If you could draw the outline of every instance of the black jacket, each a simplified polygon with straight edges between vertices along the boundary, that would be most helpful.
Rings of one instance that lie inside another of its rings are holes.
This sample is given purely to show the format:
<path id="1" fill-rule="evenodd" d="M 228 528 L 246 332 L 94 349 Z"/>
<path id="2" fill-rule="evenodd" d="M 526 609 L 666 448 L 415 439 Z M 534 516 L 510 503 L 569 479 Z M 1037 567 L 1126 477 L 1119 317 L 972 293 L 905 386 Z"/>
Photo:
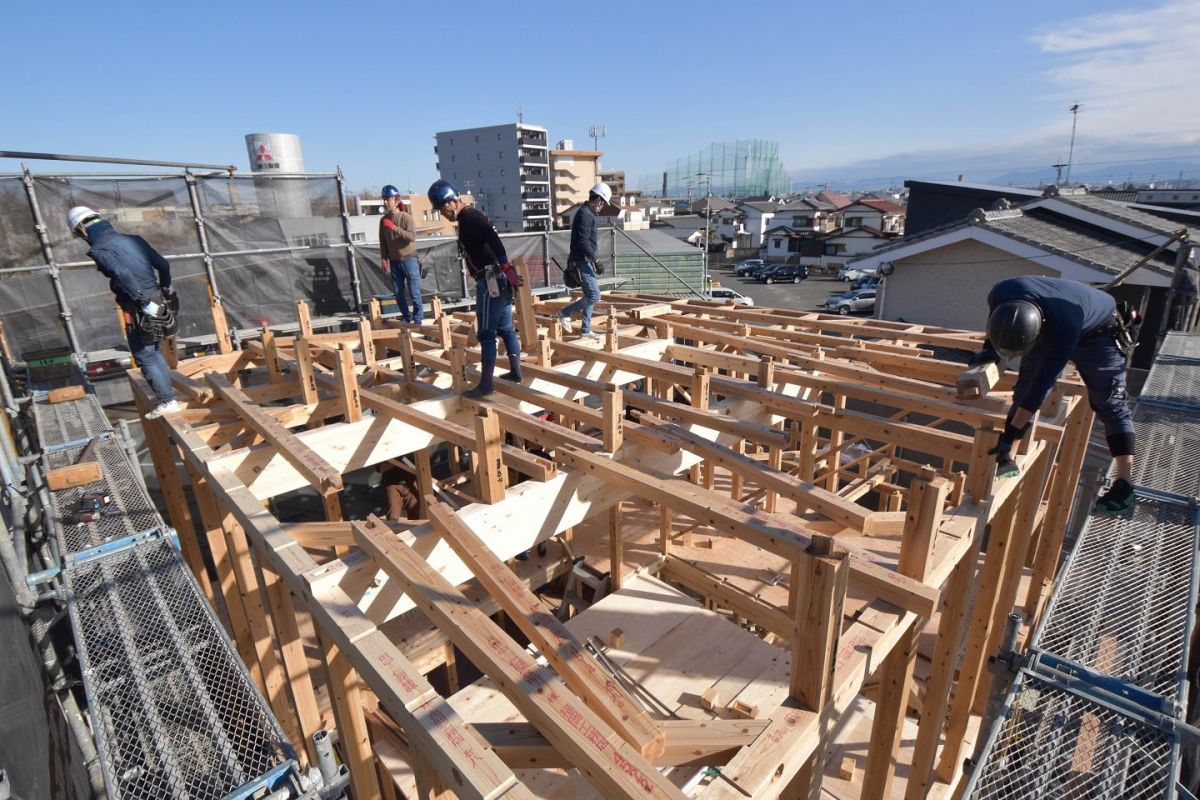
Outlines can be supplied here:
<path id="1" fill-rule="evenodd" d="M 464 257 L 471 277 L 478 278 L 487 265 L 509 263 L 504 246 L 489 217 L 481 211 L 473 207 L 466 207 L 458 215 L 458 241 L 460 252 Z"/>
<path id="2" fill-rule="evenodd" d="M 597 256 L 597 227 L 596 214 L 590 203 L 584 203 L 576 213 L 572 221 L 570 247 L 568 262 L 573 263 L 586 260 L 595 264 Z"/>

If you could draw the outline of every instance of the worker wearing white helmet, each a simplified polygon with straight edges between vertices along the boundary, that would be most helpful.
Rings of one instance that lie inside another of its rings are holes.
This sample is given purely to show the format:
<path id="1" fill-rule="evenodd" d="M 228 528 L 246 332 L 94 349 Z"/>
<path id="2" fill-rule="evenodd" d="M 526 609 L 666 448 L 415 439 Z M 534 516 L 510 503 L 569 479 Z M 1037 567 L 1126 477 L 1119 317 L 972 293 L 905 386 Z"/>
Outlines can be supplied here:
<path id="1" fill-rule="evenodd" d="M 93 209 L 77 205 L 68 211 L 67 223 L 73 234 L 89 243 L 88 255 L 107 278 L 124 317 L 127 341 L 132 355 L 155 393 L 157 404 L 146 416 L 151 419 L 181 410 L 175 399 L 166 362 L 160 350 L 160 340 L 177 332 L 176 312 L 178 308 L 178 299 L 171 286 L 170 266 L 166 259 L 139 236 L 119 233 Z"/>
<path id="2" fill-rule="evenodd" d="M 579 209 L 572 220 L 570 249 L 568 260 L 568 270 L 572 278 L 578 275 L 578 284 L 583 293 L 582 297 L 561 310 L 561 318 L 564 329 L 568 333 L 572 332 L 573 326 L 572 316 L 577 312 L 582 311 L 581 337 L 598 338 L 591 328 L 591 323 L 593 308 L 600 298 L 598 275 L 603 273 L 603 267 L 597 263 L 598 252 L 597 235 L 597 215 L 605 206 L 612 205 L 612 190 L 606 183 L 598 182 L 590 190 L 588 200 Z"/>

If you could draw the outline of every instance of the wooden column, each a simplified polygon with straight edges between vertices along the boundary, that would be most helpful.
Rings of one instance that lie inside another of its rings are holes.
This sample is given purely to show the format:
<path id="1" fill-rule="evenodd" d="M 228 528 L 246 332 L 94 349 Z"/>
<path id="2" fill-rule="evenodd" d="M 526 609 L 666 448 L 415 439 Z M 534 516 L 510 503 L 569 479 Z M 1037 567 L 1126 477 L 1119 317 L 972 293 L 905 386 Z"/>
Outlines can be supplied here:
<path id="1" fill-rule="evenodd" d="M 476 453 L 476 492 L 481 502 L 490 504 L 499 502 L 505 497 L 506 471 L 502 463 L 501 448 L 503 441 L 499 418 L 494 409 L 484 406 L 475 417 Z"/>
<path id="2" fill-rule="evenodd" d="M 232 342 L 230 338 L 228 324 L 223 306 L 218 302 L 214 300 L 210 300 L 210 310 L 217 339 L 218 352 L 221 354 L 228 354 L 233 352 Z"/>
<path id="3" fill-rule="evenodd" d="M 297 301 L 297 316 L 299 336 L 307 338 L 313 336 L 313 331 L 309 306 L 305 300 Z"/>
<path id="4" fill-rule="evenodd" d="M 355 422 L 362 419 L 362 410 L 360 393 L 354 366 L 353 352 L 349 344 L 344 343 L 339 346 L 337 364 L 338 392 L 346 422 Z"/>
<path id="5" fill-rule="evenodd" d="M 171 524 L 178 534 L 182 553 L 185 561 L 199 584 L 210 606 L 217 607 L 216 596 L 198 543 L 196 529 L 193 522 L 166 429 L 166 424 L 162 419 L 148 420 L 144 417 L 149 408 L 145 397 L 134 384 L 133 392 L 142 420 L 142 427 Z"/>
<path id="6" fill-rule="evenodd" d="M 849 561 L 845 553 L 835 551 L 832 537 L 814 535 L 808 550 L 810 558 L 792 564 L 789 599 L 789 611 L 795 626 L 791 644 L 790 696 L 805 707 L 821 715 L 819 744 L 798 778 L 790 785 L 801 787 L 802 796 L 818 800 L 822 778 L 821 764 L 831 729 L 833 683 L 849 573 Z"/>
<path id="7" fill-rule="evenodd" d="M 603 431 L 604 448 L 606 452 L 614 453 L 619 450 L 623 442 L 623 417 L 624 409 L 623 390 L 619 386 L 611 384 L 606 387 L 602 399 Z"/>
<path id="8" fill-rule="evenodd" d="M 366 318 L 360 318 L 358 322 L 357 328 L 360 346 L 363 356 L 363 362 L 364 366 L 369 368 L 375 366 L 376 360 L 374 343 L 373 339 L 371 321 Z"/>
<path id="9" fill-rule="evenodd" d="M 660 552 L 665 555 L 669 555 L 671 548 L 671 542 L 673 534 L 673 517 L 671 509 L 668 506 L 659 504 L 660 516 Z"/>
<path id="10" fill-rule="evenodd" d="M 946 729 L 946 742 L 936 769 L 937 778 L 945 782 L 952 780 L 959 767 L 962 742 L 969 720 L 976 684 L 983 672 L 986 659 L 985 648 L 1003 574 L 1014 525 L 1016 498 L 1011 497 L 992 518 L 986 559 L 976 583 L 978 593 L 974 606 L 965 649 L 962 653 L 959 677 L 953 692 Z"/>
<path id="11" fill-rule="evenodd" d="M 527 266 L 523 261 L 517 261 L 513 265 L 519 275 L 523 280 L 523 286 L 514 289 L 514 298 L 516 302 L 517 329 L 522 350 L 531 351 L 535 348 L 538 336 L 537 324 L 532 293 L 532 285 Z"/>
<path id="12" fill-rule="evenodd" d="M 827 474 L 826 481 L 826 488 L 835 492 L 839 489 L 839 482 L 841 459 L 841 449 L 846 435 L 839 429 L 831 429 L 829 456 L 826 465 Z M 846 406 L 846 395 L 835 392 L 833 406 L 834 411 L 844 410 Z"/>
<path id="13" fill-rule="evenodd" d="M 883 800 L 890 797 L 913 678 L 918 639 L 925 620 L 918 618 L 910 630 L 906 631 L 883 663 L 879 679 L 879 689 L 863 782 L 862 800 Z M 924 580 L 929 568 L 935 539 L 943 517 L 943 506 L 951 484 L 928 469 L 912 485 L 898 567 L 900 573 L 918 580 Z"/>
<path id="14" fill-rule="evenodd" d="M 710 375 L 708 369 L 703 366 L 697 366 L 694 372 L 691 387 L 692 406 L 704 410 L 709 409 L 710 399 Z"/>
<path id="15" fill-rule="evenodd" d="M 781 470 L 782 466 L 782 449 L 776 446 L 773 446 L 768 449 L 768 456 L 767 463 L 770 468 L 777 470 Z M 778 497 L 778 492 L 771 490 L 765 492 L 763 508 L 768 512 L 776 512 Z"/>
<path id="16" fill-rule="evenodd" d="M 414 453 L 414 463 L 416 467 L 416 474 L 420 500 L 420 513 L 423 518 L 428 519 L 428 497 L 433 494 L 433 476 L 430 457 L 427 448 Z"/>
<path id="17" fill-rule="evenodd" d="M 321 636 L 329 678 L 329 690 L 343 754 L 343 758 L 349 770 L 351 787 L 355 800 L 380 800 L 381 795 L 370 744 L 358 677 L 341 651 Z"/>
<path id="18" fill-rule="evenodd" d="M 608 515 L 609 551 L 610 559 L 610 586 L 612 591 L 616 591 L 622 588 L 623 582 L 623 537 L 622 504 L 619 500 L 609 508 Z"/>
<path id="19" fill-rule="evenodd" d="M 264 324 L 261 329 L 261 337 L 264 353 L 264 358 L 268 373 L 269 379 L 271 383 L 280 383 L 283 379 L 278 360 L 274 332 Z"/>
<path id="20" fill-rule="evenodd" d="M 411 337 L 407 331 L 402 331 L 399 338 L 399 344 L 401 356 L 401 362 L 405 380 L 411 381 L 416 380 L 416 369 L 414 359 L 414 350 Z"/>

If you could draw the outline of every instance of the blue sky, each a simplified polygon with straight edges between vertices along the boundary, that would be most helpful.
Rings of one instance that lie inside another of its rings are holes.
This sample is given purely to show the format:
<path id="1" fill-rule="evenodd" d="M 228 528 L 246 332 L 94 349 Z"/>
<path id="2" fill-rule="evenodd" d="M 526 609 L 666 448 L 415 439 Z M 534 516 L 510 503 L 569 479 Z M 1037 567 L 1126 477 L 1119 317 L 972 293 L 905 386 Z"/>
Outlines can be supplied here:
<path id="1" fill-rule="evenodd" d="M 1100 158 L 1116 140 L 1136 153 L 1200 155 L 1199 74 L 1200 3 L 1190 0 L 1145 3 L 1069 0 L 1031 2 L 689 3 L 410 3 L 340 4 L 309 2 L 65 3 L 8 3 L 3 16 L 8 35 L 0 54 L 0 148 L 248 165 L 242 135 L 260 130 L 298 133 L 309 170 L 330 170 L 340 164 L 356 190 L 386 181 L 420 190 L 435 178 L 435 131 L 514 121 L 520 105 L 527 121 L 583 145 L 591 122 L 607 124 L 604 166 L 638 176 L 660 171 L 668 161 L 721 139 L 758 138 L 778 141 L 788 170 L 812 172 L 894 155 L 940 154 L 953 169 L 954 158 L 1003 153 L 1007 164 L 1057 157 L 1069 134 L 1068 104 L 1082 101 L 1077 159 Z M 64 167 L 38 161 L 35 172 Z M 0 172 L 18 165 L 0 158 Z"/>

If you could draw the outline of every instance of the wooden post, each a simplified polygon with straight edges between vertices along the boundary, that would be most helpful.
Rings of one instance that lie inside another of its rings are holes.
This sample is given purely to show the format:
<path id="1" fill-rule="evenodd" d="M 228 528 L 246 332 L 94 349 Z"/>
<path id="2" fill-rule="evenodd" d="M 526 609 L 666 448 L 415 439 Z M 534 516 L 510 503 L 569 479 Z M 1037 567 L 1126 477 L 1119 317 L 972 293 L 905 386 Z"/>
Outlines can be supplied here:
<path id="1" fill-rule="evenodd" d="M 971 608 L 970 597 L 977 564 L 977 551 L 973 547 L 952 571 L 943 594 L 945 603 L 941 611 L 939 627 L 921 711 L 921 717 L 906 788 L 905 800 L 924 800 L 933 781 L 933 768 L 940 736 L 945 724 L 945 716 L 959 652 Z"/>
<path id="2" fill-rule="evenodd" d="M 313 331 L 309 307 L 306 301 L 297 301 L 297 310 L 298 330 L 299 336 L 307 338 L 313 336 Z"/>
<path id="3" fill-rule="evenodd" d="M 180 546 L 185 561 L 195 577 L 210 605 L 216 607 L 216 597 L 203 558 L 172 449 L 165 428 L 166 423 L 160 419 L 152 420 L 145 419 L 148 403 L 137 385 L 133 383 L 133 394 L 143 421 L 143 429 L 170 521 L 179 536 Z"/>
<path id="4" fill-rule="evenodd" d="M 313 372 L 312 356 L 307 339 L 303 337 L 299 337 L 294 340 L 295 359 L 297 374 L 303 399 L 306 405 L 315 405 L 319 399 Z M 300 308 L 308 308 L 301 304 Z"/>
<path id="5" fill-rule="evenodd" d="M 759 367 L 757 379 L 759 387 L 768 390 L 772 389 L 775 381 L 774 374 L 775 370 L 774 359 L 770 356 L 760 356 Z"/>
<path id="6" fill-rule="evenodd" d="M 807 417 L 802 417 L 799 421 L 801 431 L 798 446 L 799 453 L 797 477 L 803 481 L 812 482 L 815 476 L 816 464 L 817 432 L 817 420 L 818 408 L 813 408 Z M 797 514 L 807 513 L 808 508 L 798 501 L 796 509 Z"/>
<path id="7" fill-rule="evenodd" d="M 357 327 L 363 358 L 364 367 L 374 367 L 376 362 L 375 350 L 372 333 L 371 321 L 366 318 L 360 318 Z"/>
<path id="8" fill-rule="evenodd" d="M 440 318 L 443 314 L 443 305 L 440 296 L 436 294 L 432 296 L 431 303 L 431 316 L 435 319 Z"/>
<path id="9" fill-rule="evenodd" d="M 179 356 L 177 336 L 168 336 L 163 339 L 161 346 L 161 350 L 164 356 L 168 369 L 175 370 L 178 366 Z"/>
<path id="10" fill-rule="evenodd" d="M 476 463 L 476 492 L 481 502 L 489 504 L 500 502 L 505 496 L 506 472 L 502 462 L 501 449 L 503 442 L 499 418 L 493 408 L 486 406 L 480 409 L 475 419 L 476 451 L 478 457 Z"/>
<path id="11" fill-rule="evenodd" d="M 443 313 L 436 317 L 434 323 L 437 329 L 437 337 L 442 348 L 449 349 L 453 347 L 451 331 L 451 320 L 449 316 Z"/>
<path id="12" fill-rule="evenodd" d="M 768 466 L 773 469 L 777 470 L 781 470 L 782 466 L 782 448 L 775 446 L 768 448 Z M 776 511 L 778 496 L 778 492 L 769 489 L 764 496 L 764 510 L 772 513 Z"/>
<path id="13" fill-rule="evenodd" d="M 423 518 L 428 519 L 428 499 L 433 493 L 433 476 L 430 456 L 427 449 L 421 449 L 414 454 L 414 461 L 416 468 L 416 474 L 420 500 L 420 513 Z"/>
<path id="14" fill-rule="evenodd" d="M 407 330 L 401 332 L 399 340 L 402 366 L 405 380 L 411 381 L 416 380 L 416 367 L 414 359 L 414 350 L 411 337 Z"/>
<path id="15" fill-rule="evenodd" d="M 271 383 L 279 383 L 283 380 L 277 355 L 274 332 L 264 324 L 261 329 L 261 337 L 269 379 Z"/>
<path id="16" fill-rule="evenodd" d="M 792 563 L 788 610 L 795 626 L 791 643 L 790 696 L 805 707 L 821 715 L 818 746 L 794 785 L 802 785 L 803 797 L 818 800 L 823 776 L 821 767 L 831 728 L 833 683 L 849 574 L 849 560 L 844 552 L 835 552 L 831 537 L 815 535 L 808 549 L 810 558 Z"/>
<path id="17" fill-rule="evenodd" d="M 967 492 L 973 503 L 977 505 L 983 502 L 991 495 L 996 475 L 996 462 L 993 455 L 989 455 L 987 451 L 996 445 L 997 437 L 991 422 L 984 422 L 976 431 L 972 446 L 971 461 L 968 467 L 967 480 Z"/>
<path id="18" fill-rule="evenodd" d="M 368 302 L 368 312 L 370 324 L 374 326 L 381 325 L 382 321 L 381 301 L 376 297 L 371 297 Z"/>
<path id="19" fill-rule="evenodd" d="M 298 623 L 298 616 L 288 587 L 266 563 L 259 563 L 259 572 L 274 622 L 285 669 L 304 747 L 312 763 L 316 761 L 315 744 L 312 736 L 321 729 L 322 725 Z"/>
<path id="20" fill-rule="evenodd" d="M 544 335 L 539 335 L 535 347 L 533 360 L 535 364 L 544 368 L 552 368 L 552 359 L 549 339 Z"/>
<path id="21" fill-rule="evenodd" d="M 608 517 L 610 566 L 610 586 L 612 591 L 616 591 L 622 588 L 623 582 L 623 530 L 621 501 L 617 500 L 609 509 Z"/>
<path id="22" fill-rule="evenodd" d="M 233 352 L 232 342 L 230 338 L 227 320 L 223 306 L 215 300 L 210 300 L 210 310 L 217 339 L 218 352 L 221 354 L 228 354 Z"/>
<path id="23" fill-rule="evenodd" d="M 466 353 L 462 348 L 452 347 L 449 351 L 451 366 L 452 388 L 455 393 L 462 393 L 467 387 L 467 381 L 465 373 L 466 366 L 465 359 Z"/>
<path id="24" fill-rule="evenodd" d="M 618 385 L 610 384 L 605 389 L 602 400 L 604 450 L 607 452 L 614 453 L 621 448 L 623 441 L 623 419 L 624 407 L 623 390 Z"/>
<path id="25" fill-rule="evenodd" d="M 673 535 L 673 518 L 671 509 L 667 505 L 659 504 L 660 516 L 660 552 L 664 555 L 670 555 L 671 543 Z"/>
<path id="26" fill-rule="evenodd" d="M 343 758 L 349 770 L 351 787 L 355 800 L 380 800 L 381 796 L 371 750 L 358 677 L 351 667 L 349 662 L 337 647 L 329 643 L 318 631 L 325 653 L 325 660 L 329 675 L 330 695 L 343 753 Z"/>
<path id="27" fill-rule="evenodd" d="M 530 351 L 536 346 L 538 331 L 532 293 L 532 285 L 527 266 L 522 259 L 512 264 L 523 281 L 523 286 L 514 289 L 514 297 L 516 301 L 517 326 L 520 343 L 523 350 Z"/>
<path id="28" fill-rule="evenodd" d="M 353 352 L 349 344 L 343 342 L 338 349 L 337 376 L 339 383 L 339 394 L 346 422 L 355 422 L 362 419 L 362 411 L 360 393 L 354 366 Z"/>
<path id="29" fill-rule="evenodd" d="M 986 656 L 985 649 L 1002 579 L 1015 519 L 1015 497 L 1011 497 L 992 518 L 985 563 L 976 582 L 977 592 L 965 648 L 962 652 L 959 676 L 950 705 L 945 734 L 945 745 L 936 768 L 936 775 L 942 782 L 950 782 L 959 768 L 962 743 L 970 716 L 976 685 L 984 671 Z"/>
<path id="30" fill-rule="evenodd" d="M 692 406 L 704 410 L 709 409 L 710 399 L 710 376 L 707 367 L 701 366 L 696 366 L 691 384 Z"/>
<path id="31" fill-rule="evenodd" d="M 735 501 L 740 501 L 744 486 L 744 480 L 740 472 L 735 471 L 731 473 L 731 482 L 730 497 Z M 732 446 L 733 451 L 739 455 L 745 455 L 745 440 L 739 438 Z"/>
<path id="32" fill-rule="evenodd" d="M 835 492 L 839 489 L 839 482 L 841 459 L 841 448 L 844 441 L 844 432 L 835 428 L 831 430 L 829 455 L 826 466 L 827 475 L 826 480 L 826 488 Z M 845 410 L 846 405 L 846 395 L 842 393 L 834 393 L 833 411 Z"/>
<path id="33" fill-rule="evenodd" d="M 917 641 L 924 622 L 919 617 L 915 624 L 907 630 L 884 661 L 879 679 L 879 689 L 863 782 L 862 800 L 883 800 L 890 797 L 913 678 L 917 649 Z M 901 574 L 923 581 L 929 569 L 935 539 L 942 520 L 944 503 L 950 488 L 949 482 L 927 469 L 912 485 L 898 567 Z"/>

